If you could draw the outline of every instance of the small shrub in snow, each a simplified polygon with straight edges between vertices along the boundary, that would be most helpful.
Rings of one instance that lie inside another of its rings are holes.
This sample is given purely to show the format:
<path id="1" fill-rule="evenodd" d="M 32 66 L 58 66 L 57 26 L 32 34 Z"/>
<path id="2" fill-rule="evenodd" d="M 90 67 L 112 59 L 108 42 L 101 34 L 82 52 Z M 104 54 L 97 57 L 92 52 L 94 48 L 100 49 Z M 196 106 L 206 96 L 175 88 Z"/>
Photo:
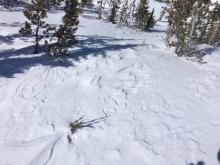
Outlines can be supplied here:
<path id="1" fill-rule="evenodd" d="M 77 130 L 82 128 L 84 124 L 84 120 L 82 119 L 85 117 L 80 117 L 80 118 L 76 120 L 73 122 L 69 123 L 69 126 L 72 134 L 74 134 Z"/>
<path id="2" fill-rule="evenodd" d="M 107 117 L 110 117 L 108 116 L 107 116 L 95 119 L 88 121 L 85 122 L 84 120 L 84 116 L 81 117 L 73 122 L 69 123 L 69 126 L 72 134 L 74 134 L 78 129 L 85 128 L 94 128 L 94 125 L 99 123 L 105 121 Z"/>

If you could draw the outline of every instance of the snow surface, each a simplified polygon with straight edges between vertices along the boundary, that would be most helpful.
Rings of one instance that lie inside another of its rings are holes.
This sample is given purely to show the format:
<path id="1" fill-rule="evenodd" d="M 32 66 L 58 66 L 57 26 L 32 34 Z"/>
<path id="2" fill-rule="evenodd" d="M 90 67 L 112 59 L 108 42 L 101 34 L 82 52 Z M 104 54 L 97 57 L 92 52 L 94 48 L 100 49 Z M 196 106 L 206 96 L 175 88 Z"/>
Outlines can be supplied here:
<path id="1" fill-rule="evenodd" d="M 92 9 L 88 9 L 80 19 L 80 25 L 77 35 L 79 42 L 75 48 L 71 57 L 63 60 L 53 58 L 43 54 L 35 55 L 31 54 L 33 46 L 33 38 L 19 37 L 18 30 L 24 21 L 22 11 L 0 11 L 0 124 L 0 165 L 109 165 L 183 165 L 204 161 L 208 165 L 218 165 L 217 154 L 220 144 L 220 49 L 209 48 L 203 64 L 176 57 L 172 50 L 165 47 L 164 43 L 165 33 L 165 23 L 158 23 L 153 32 L 142 32 L 101 21 L 96 19 L 96 15 Z M 82 117 L 95 128 L 84 127 L 72 135 L 68 124 Z M 57 12 L 48 14 L 51 23 L 58 24 L 63 13 Z"/>

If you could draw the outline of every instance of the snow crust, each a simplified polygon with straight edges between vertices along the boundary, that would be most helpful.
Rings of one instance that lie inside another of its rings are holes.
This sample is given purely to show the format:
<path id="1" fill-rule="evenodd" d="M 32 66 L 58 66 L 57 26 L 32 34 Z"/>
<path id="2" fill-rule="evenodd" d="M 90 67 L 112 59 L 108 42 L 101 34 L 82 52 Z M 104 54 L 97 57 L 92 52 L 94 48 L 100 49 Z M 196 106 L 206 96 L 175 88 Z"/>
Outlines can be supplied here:
<path id="1" fill-rule="evenodd" d="M 77 36 L 79 41 L 70 58 L 62 60 L 49 57 L 45 54 L 31 55 L 33 38 L 18 37 L 17 31 L 25 20 L 21 11 L 0 11 L 0 156 L 0 165 L 108 165 L 183 165 L 204 161 L 208 165 L 218 165 L 217 154 L 220 144 L 220 50 L 216 48 L 210 48 L 203 60 L 208 63 L 203 64 L 176 57 L 171 49 L 166 48 L 164 44 L 165 32 L 165 23 L 158 23 L 154 31 L 150 32 L 142 32 L 101 21 L 96 19 L 96 15 L 92 9 L 88 9 L 80 18 L 80 24 Z M 93 124 L 94 128 L 86 127 L 79 130 L 71 136 L 69 124 L 84 115 L 85 122 L 98 119 L 99 122 Z M 58 11 L 50 13 L 48 18 L 51 23 L 58 24 L 62 14 Z M 67 137 L 73 139 L 70 144 Z"/>

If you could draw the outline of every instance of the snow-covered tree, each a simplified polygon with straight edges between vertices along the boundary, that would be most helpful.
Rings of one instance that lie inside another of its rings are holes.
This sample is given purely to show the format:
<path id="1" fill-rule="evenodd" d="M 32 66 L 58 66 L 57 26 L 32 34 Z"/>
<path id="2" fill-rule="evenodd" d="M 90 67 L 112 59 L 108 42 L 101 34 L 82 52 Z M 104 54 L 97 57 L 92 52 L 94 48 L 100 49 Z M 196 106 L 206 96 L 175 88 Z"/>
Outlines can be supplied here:
<path id="1" fill-rule="evenodd" d="M 97 2 L 98 6 L 97 10 L 98 9 L 97 11 L 98 15 L 98 19 L 101 19 L 102 17 L 102 11 L 104 8 L 103 4 L 104 6 L 104 0 L 98 0 Z"/>
<path id="2" fill-rule="evenodd" d="M 124 0 L 126 1 L 124 2 L 120 11 L 119 18 L 120 24 L 124 25 L 128 25 L 128 20 L 130 16 L 130 12 L 129 7 L 128 0 Z"/>
<path id="3" fill-rule="evenodd" d="M 204 25 L 200 27 L 201 31 L 199 36 L 198 37 L 198 42 L 201 43 L 205 43 L 216 46 L 220 46 L 220 4 L 216 2 L 217 3 L 210 4 L 210 6 L 208 9 L 207 5 L 205 5 L 203 15 L 202 14 L 201 16 L 199 12 L 200 17 L 201 21 L 201 23 Z M 211 7 L 211 11 L 210 9 Z"/>
<path id="4" fill-rule="evenodd" d="M 131 12 L 131 18 L 134 22 L 136 20 L 136 16 L 137 10 L 136 1 L 138 0 L 132 0 L 129 6 L 131 6 L 129 8 L 131 9 L 129 9 Z"/>

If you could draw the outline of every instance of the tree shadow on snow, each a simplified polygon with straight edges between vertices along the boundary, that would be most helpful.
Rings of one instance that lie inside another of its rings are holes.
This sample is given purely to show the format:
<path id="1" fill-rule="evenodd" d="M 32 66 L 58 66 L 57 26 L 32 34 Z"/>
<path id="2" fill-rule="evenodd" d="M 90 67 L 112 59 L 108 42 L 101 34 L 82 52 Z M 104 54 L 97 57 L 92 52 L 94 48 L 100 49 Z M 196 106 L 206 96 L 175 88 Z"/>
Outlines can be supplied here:
<path id="1" fill-rule="evenodd" d="M 217 154 L 217 159 L 220 164 L 220 148 Z"/>
<path id="2" fill-rule="evenodd" d="M 206 55 L 208 54 L 209 55 L 213 54 L 211 53 L 217 50 L 219 48 L 215 47 L 207 47 L 209 48 L 204 48 L 199 50 L 200 52 Z"/>
<path id="3" fill-rule="evenodd" d="M 110 51 L 111 53 L 116 52 L 116 55 L 118 55 L 120 50 L 127 49 L 132 49 L 142 45 L 136 44 L 124 44 L 133 39 L 121 39 L 112 37 L 100 36 L 94 35 L 96 36 L 78 36 L 78 42 L 74 48 L 71 52 L 69 56 L 64 56 L 67 58 L 63 59 L 49 56 L 45 53 L 34 55 L 32 54 L 34 46 L 33 45 L 18 49 L 12 49 L 0 51 L 0 77 L 4 77 L 11 78 L 15 77 L 15 74 L 22 73 L 34 66 L 40 65 L 54 67 L 69 67 L 74 66 L 72 61 L 78 61 L 82 58 L 86 59 L 89 56 L 102 56 L 104 59 Z M 8 42 L 13 42 L 9 40 Z"/>
<path id="4" fill-rule="evenodd" d="M 197 162 L 196 164 L 192 163 L 188 164 L 191 165 L 206 165 L 205 162 L 201 161 Z"/>
<path id="5" fill-rule="evenodd" d="M 97 16 L 89 15 L 82 15 L 82 17 L 87 19 L 98 20 L 98 17 Z"/>
<path id="6" fill-rule="evenodd" d="M 7 35 L 7 36 L 0 35 L 0 45 L 4 43 L 4 44 L 11 45 L 13 44 L 15 39 L 18 38 L 23 41 L 25 42 L 29 41 L 27 40 L 31 38 L 32 37 L 24 37 L 20 34 L 16 33 L 18 34 Z M 3 52 L 0 52 L 0 58 L 2 53 Z"/>
<path id="7" fill-rule="evenodd" d="M 123 39 L 111 37 L 94 35 L 95 36 L 88 36 L 80 35 L 82 36 L 78 36 L 78 42 L 76 46 L 77 49 L 72 52 L 71 58 L 74 58 L 74 60 L 79 60 L 80 58 L 84 58 L 86 59 L 89 55 L 96 56 L 101 56 L 104 58 L 106 57 L 109 52 L 119 51 L 125 49 L 134 49 L 134 48 L 142 45 L 138 44 L 124 44 L 128 42 L 128 41 L 132 41 L 134 39 Z"/>
<path id="8" fill-rule="evenodd" d="M 22 27 L 24 23 L 16 22 L 10 23 L 2 22 L 1 24 L 0 22 L 0 26 L 7 27 Z"/>
<path id="9" fill-rule="evenodd" d="M 54 67 L 59 66 L 67 67 L 72 66 L 72 63 L 71 63 L 67 61 L 63 62 L 55 58 L 50 57 L 44 53 L 35 55 L 32 54 L 34 46 L 29 46 L 27 47 L 15 50 L 13 49 L 7 51 L 1 52 L 0 53 L 0 57 L 5 53 L 5 55 L 8 57 L 4 58 L 0 58 L 0 75 L 2 77 L 12 78 L 16 75 L 14 74 L 22 73 L 34 66 L 41 65 Z"/>

